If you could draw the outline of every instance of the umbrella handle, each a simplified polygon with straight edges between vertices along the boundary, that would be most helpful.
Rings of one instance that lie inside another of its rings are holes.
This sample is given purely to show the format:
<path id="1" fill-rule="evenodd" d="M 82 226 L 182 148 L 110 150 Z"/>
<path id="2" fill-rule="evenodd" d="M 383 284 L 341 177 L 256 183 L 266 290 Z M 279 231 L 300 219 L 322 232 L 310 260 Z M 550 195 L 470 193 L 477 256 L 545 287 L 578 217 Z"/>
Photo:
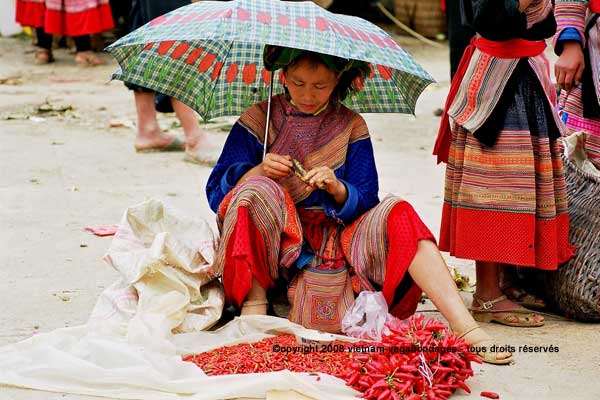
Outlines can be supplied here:
<path id="1" fill-rule="evenodd" d="M 268 135 L 270 118 L 271 105 L 271 101 L 273 90 L 273 78 L 274 72 L 272 72 L 270 78 L 269 88 L 268 92 L 267 111 L 265 129 L 264 139 L 263 156 L 263 161 L 265 157 L 267 152 Z"/>

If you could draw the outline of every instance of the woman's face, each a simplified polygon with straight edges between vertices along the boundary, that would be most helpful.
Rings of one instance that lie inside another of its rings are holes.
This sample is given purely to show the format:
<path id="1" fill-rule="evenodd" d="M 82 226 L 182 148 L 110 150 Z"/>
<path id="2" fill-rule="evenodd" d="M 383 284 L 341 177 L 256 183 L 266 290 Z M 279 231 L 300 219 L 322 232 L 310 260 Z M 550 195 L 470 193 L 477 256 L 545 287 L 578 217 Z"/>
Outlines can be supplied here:
<path id="1" fill-rule="evenodd" d="M 338 81 L 337 75 L 331 70 L 321 63 L 314 64 L 307 60 L 300 60 L 298 63 L 292 66 L 284 73 L 287 86 L 290 96 L 298 108 L 301 112 L 311 114 L 316 112 L 322 108 L 328 101 Z"/>

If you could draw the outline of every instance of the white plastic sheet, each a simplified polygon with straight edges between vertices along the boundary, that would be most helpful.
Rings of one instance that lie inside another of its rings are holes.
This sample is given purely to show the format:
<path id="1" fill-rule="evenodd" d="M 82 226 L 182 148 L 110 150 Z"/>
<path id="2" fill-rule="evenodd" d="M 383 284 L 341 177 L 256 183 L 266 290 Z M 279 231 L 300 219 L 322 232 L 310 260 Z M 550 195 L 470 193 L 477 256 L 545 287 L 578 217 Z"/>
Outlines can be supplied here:
<path id="1" fill-rule="evenodd" d="M 263 398 L 272 390 L 292 390 L 316 399 L 349 399 L 358 394 L 338 379 L 324 374 L 318 382 L 314 376 L 283 371 L 272 373 L 208 377 L 194 364 L 180 360 L 182 355 L 202 352 L 230 344 L 256 341 L 278 333 L 306 334 L 306 329 L 285 319 L 265 316 L 250 316 L 236 319 L 216 331 L 200 331 L 213 325 L 220 317 L 223 304 L 222 288 L 211 278 L 215 237 L 205 221 L 191 219 L 157 201 L 152 200 L 128 209 L 106 256 L 106 261 L 122 274 L 122 278 L 102 293 L 86 325 L 37 335 L 21 342 L 0 348 L 0 384 L 50 391 L 128 399 L 177 399 L 183 397 L 193 400 L 236 398 L 240 397 Z M 320 334 L 311 330 L 311 338 Z"/>

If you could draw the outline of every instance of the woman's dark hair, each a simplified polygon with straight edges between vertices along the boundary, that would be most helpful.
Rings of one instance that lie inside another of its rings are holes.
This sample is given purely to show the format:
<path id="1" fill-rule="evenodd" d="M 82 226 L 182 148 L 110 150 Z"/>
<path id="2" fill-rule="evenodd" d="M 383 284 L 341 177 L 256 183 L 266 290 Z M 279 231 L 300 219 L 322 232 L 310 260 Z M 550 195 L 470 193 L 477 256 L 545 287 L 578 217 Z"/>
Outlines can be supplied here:
<path id="1" fill-rule="evenodd" d="M 368 63 L 361 63 L 360 66 L 351 66 L 345 71 L 346 66 L 353 62 L 339 57 L 331 56 L 332 64 L 339 70 L 337 71 L 329 66 L 324 62 L 319 54 L 310 51 L 306 51 L 284 67 L 282 68 L 284 72 L 298 64 L 301 61 L 306 61 L 312 66 L 316 67 L 322 65 L 335 72 L 343 71 L 339 77 L 338 82 L 331 95 L 330 98 L 335 104 L 344 101 L 348 96 L 352 95 L 361 89 L 368 72 Z M 286 92 L 287 95 L 287 87 Z"/>

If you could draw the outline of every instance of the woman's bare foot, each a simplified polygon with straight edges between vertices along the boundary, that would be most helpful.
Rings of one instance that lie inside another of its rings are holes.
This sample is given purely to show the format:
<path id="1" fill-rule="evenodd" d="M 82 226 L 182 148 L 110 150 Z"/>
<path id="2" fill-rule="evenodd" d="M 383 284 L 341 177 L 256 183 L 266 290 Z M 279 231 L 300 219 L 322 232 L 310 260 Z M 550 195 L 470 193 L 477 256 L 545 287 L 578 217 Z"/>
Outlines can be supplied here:
<path id="1" fill-rule="evenodd" d="M 46 64 L 50 63 L 54 61 L 54 58 L 51 50 L 49 49 L 39 48 L 36 52 L 34 58 L 35 63 L 39 65 Z"/>
<path id="2" fill-rule="evenodd" d="M 134 146 L 137 152 L 160 151 L 184 151 L 186 144 L 181 140 L 175 136 L 166 134 L 159 129 L 161 128 L 157 128 L 151 131 L 140 131 L 139 130 L 134 142 Z"/>
<path id="3" fill-rule="evenodd" d="M 186 135 L 186 147 L 185 152 L 186 152 L 184 160 L 190 162 L 214 166 L 216 163 L 220 154 L 220 150 L 218 146 L 214 144 L 206 133 L 200 131 L 200 133 L 194 136 L 190 137 L 192 135 Z"/>
<path id="4" fill-rule="evenodd" d="M 458 337 L 463 339 L 474 348 L 476 353 L 482 361 L 492 364 L 507 364 L 512 362 L 512 353 L 508 352 L 492 351 L 501 346 L 495 342 L 493 338 L 482 328 L 477 325 L 475 325 L 458 334 Z"/>
<path id="5" fill-rule="evenodd" d="M 103 65 L 107 63 L 100 58 L 99 58 L 92 50 L 77 52 L 75 56 L 75 61 L 78 65 L 83 66 L 94 66 Z"/>

